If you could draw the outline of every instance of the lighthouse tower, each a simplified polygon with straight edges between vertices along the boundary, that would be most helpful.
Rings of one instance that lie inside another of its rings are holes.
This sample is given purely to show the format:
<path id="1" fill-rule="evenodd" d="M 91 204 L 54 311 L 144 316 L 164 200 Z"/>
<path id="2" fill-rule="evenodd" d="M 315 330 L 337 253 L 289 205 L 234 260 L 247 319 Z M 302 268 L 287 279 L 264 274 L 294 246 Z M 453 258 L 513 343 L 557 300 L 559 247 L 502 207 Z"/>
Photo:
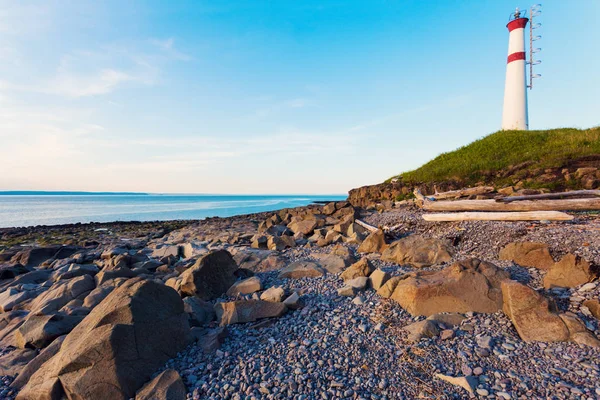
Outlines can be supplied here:
<path id="1" fill-rule="evenodd" d="M 509 40 L 505 87 L 503 111 L 502 124 L 502 130 L 528 130 L 528 122 L 527 89 L 526 75 L 525 28 L 528 21 L 517 8 L 515 13 L 511 14 L 511 19 L 507 25 L 509 32 Z"/>

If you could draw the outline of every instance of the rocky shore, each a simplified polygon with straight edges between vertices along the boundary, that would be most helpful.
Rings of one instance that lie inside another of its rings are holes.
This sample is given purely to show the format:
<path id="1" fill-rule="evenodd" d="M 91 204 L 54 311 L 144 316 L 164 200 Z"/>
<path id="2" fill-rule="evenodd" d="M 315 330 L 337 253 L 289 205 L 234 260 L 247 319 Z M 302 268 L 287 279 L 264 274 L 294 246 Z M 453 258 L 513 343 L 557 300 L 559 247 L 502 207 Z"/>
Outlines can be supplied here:
<path id="1" fill-rule="evenodd" d="M 597 281 L 600 263 L 600 219 L 597 213 L 576 213 L 573 221 L 552 223 L 498 222 L 424 222 L 420 210 L 410 205 L 376 211 L 356 208 L 346 201 L 267 213 L 192 221 L 70 225 L 66 226 L 0 229 L 0 398 L 7 399 L 335 399 L 428 399 L 480 398 L 493 399 L 600 399 L 600 286 Z"/>

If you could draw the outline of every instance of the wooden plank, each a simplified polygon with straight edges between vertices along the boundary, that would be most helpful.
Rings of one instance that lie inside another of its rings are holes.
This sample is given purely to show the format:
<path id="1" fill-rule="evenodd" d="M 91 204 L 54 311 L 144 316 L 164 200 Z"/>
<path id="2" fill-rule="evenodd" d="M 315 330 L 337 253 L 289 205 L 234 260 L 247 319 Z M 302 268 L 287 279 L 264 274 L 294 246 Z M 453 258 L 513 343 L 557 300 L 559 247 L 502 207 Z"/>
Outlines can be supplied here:
<path id="1" fill-rule="evenodd" d="M 439 193 L 429 196 L 437 200 L 449 199 L 454 198 L 458 198 L 467 196 L 484 194 L 493 192 L 495 187 L 487 186 L 478 186 L 478 187 L 459 189 L 461 190 L 456 190 Z"/>
<path id="2" fill-rule="evenodd" d="M 600 210 L 600 199 L 593 198 L 591 199 L 573 199 L 551 200 L 526 200 L 509 203 L 504 203 L 493 200 L 470 200 L 448 201 L 424 201 L 422 208 L 428 211 L 525 211 L 559 211 L 576 210 L 581 211 L 596 210 Z"/>
<path id="3" fill-rule="evenodd" d="M 532 212 L 472 212 L 450 213 L 426 214 L 421 215 L 425 221 L 439 222 L 466 221 L 537 221 L 541 220 L 560 221 L 572 220 L 574 217 L 565 213 L 556 211 L 536 211 Z"/>
<path id="4" fill-rule="evenodd" d="M 531 200 L 563 199 L 576 197 L 580 198 L 585 197 L 600 197 L 600 190 L 579 190 L 575 191 L 554 193 L 550 193 L 534 195 L 514 196 L 504 197 L 496 199 L 497 202 L 507 203 L 516 201 Z"/>

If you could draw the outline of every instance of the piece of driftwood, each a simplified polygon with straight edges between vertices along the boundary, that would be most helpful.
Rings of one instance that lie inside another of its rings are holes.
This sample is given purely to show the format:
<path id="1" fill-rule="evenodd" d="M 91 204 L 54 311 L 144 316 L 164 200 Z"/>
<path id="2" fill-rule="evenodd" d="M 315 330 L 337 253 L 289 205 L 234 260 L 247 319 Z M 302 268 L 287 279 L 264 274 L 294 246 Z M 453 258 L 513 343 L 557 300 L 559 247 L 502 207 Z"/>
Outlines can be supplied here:
<path id="1" fill-rule="evenodd" d="M 531 200 L 539 200 L 560 199 L 573 198 L 596 197 L 600 197 L 600 190 L 576 190 L 576 191 L 553 193 L 539 194 L 535 195 L 513 196 L 497 198 L 496 201 L 498 202 L 507 203 L 516 201 Z"/>
<path id="2" fill-rule="evenodd" d="M 526 200 L 508 203 L 497 202 L 495 199 L 487 200 L 469 200 L 447 201 L 430 201 L 426 199 L 423 203 L 422 208 L 428 211 L 500 211 L 504 212 L 511 211 L 565 211 L 570 210 L 575 211 L 600 210 L 600 199 L 594 198 L 590 199 L 535 200 Z"/>
<path id="3" fill-rule="evenodd" d="M 478 187 L 459 189 L 461 190 L 456 190 L 439 193 L 436 192 L 433 196 L 429 196 L 437 200 L 450 199 L 457 198 L 474 195 L 479 195 L 493 192 L 495 187 L 487 186 L 478 186 Z"/>
<path id="4" fill-rule="evenodd" d="M 565 213 L 557 211 L 534 211 L 532 212 L 471 212 L 449 213 L 427 214 L 422 215 L 423 219 L 427 221 L 438 222 L 465 221 L 538 221 L 542 220 L 557 221 L 562 221 L 571 220 L 575 217 Z"/>
<path id="5" fill-rule="evenodd" d="M 374 232 L 378 230 L 378 228 L 367 223 L 358 219 L 357 218 L 354 222 L 371 232 Z"/>

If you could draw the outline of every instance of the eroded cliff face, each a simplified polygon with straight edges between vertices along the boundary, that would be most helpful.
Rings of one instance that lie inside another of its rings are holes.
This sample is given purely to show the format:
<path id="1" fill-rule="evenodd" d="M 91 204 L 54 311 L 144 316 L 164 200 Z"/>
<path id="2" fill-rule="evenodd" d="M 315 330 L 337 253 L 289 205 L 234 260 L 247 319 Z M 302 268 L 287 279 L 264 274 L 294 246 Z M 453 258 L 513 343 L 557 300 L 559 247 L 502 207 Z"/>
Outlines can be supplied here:
<path id="1" fill-rule="evenodd" d="M 378 184 L 365 186 L 350 190 L 348 200 L 355 207 L 367 207 L 383 201 L 395 201 L 410 197 L 415 187 L 419 188 L 424 195 L 453 190 L 457 190 L 465 187 L 481 185 L 493 186 L 498 190 L 502 188 L 509 188 L 507 194 L 510 193 L 510 188 L 516 190 L 528 188 L 555 191 L 590 189 L 600 189 L 600 154 L 571 160 L 556 168 L 535 168 L 534 162 L 526 162 L 498 171 L 493 171 L 482 173 L 483 178 L 478 182 L 472 182 L 459 178 L 436 182 L 405 183 L 400 179 L 394 182 L 386 182 Z"/>

